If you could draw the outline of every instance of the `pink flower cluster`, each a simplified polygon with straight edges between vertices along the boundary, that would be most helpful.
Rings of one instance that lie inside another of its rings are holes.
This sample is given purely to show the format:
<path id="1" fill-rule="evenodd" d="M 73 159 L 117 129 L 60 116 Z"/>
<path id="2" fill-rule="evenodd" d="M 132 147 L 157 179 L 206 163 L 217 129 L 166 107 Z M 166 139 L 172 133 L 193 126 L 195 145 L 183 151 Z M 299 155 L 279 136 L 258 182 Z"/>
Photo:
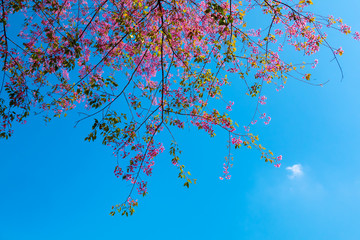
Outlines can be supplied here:
<path id="1" fill-rule="evenodd" d="M 341 46 L 340 48 L 334 51 L 334 54 L 339 55 L 341 56 L 344 52 Z"/>
<path id="2" fill-rule="evenodd" d="M 229 176 L 229 170 L 228 172 L 229 167 L 228 164 L 224 163 L 223 166 L 223 176 L 218 178 L 221 180 L 225 180 L 223 179 L 230 180 L 231 176 L 230 174 Z"/>
<path id="3" fill-rule="evenodd" d="M 232 111 L 232 107 L 234 104 L 233 100 L 232 102 L 231 100 L 228 105 L 227 104 L 226 108 L 228 111 Z"/>
<path id="4" fill-rule="evenodd" d="M 144 195 L 147 194 L 147 183 L 144 181 L 138 181 L 137 184 L 138 185 L 137 190 L 140 195 Z"/>
<path id="5" fill-rule="evenodd" d="M 270 122 L 271 121 L 271 117 L 269 116 L 268 116 L 266 121 L 263 123 L 266 125 L 268 125 Z"/>
<path id="6" fill-rule="evenodd" d="M 262 113 L 260 116 L 261 119 L 265 119 L 265 120 L 264 124 L 267 125 L 270 123 L 271 119 L 271 117 L 270 116 L 266 116 L 266 113 Z"/>
<path id="7" fill-rule="evenodd" d="M 315 59 L 313 64 L 312 67 L 313 68 L 315 68 L 316 67 L 318 63 L 318 59 Z"/>
<path id="8" fill-rule="evenodd" d="M 120 178 L 123 174 L 123 173 L 122 169 L 118 166 L 116 166 L 114 172 L 115 176 L 118 178 Z"/>
<path id="9" fill-rule="evenodd" d="M 261 105 L 265 105 L 266 103 L 267 97 L 266 96 L 263 96 L 259 97 L 259 102 Z"/>
<path id="10" fill-rule="evenodd" d="M 356 40 L 360 40 L 360 33 L 356 31 L 354 34 L 353 38 Z"/>
<path id="11" fill-rule="evenodd" d="M 276 161 L 281 161 L 283 157 L 281 156 L 283 155 L 279 155 L 276 159 Z M 279 168 L 281 165 L 281 163 L 276 163 L 274 166 L 277 168 Z"/>
<path id="12" fill-rule="evenodd" d="M 345 24 L 341 24 L 340 26 L 340 30 L 342 33 L 349 34 L 351 31 L 351 27 Z"/>
<path id="13" fill-rule="evenodd" d="M 236 138 L 234 137 L 231 138 L 231 143 L 235 145 L 240 145 L 244 142 L 241 140 L 241 137 Z"/>

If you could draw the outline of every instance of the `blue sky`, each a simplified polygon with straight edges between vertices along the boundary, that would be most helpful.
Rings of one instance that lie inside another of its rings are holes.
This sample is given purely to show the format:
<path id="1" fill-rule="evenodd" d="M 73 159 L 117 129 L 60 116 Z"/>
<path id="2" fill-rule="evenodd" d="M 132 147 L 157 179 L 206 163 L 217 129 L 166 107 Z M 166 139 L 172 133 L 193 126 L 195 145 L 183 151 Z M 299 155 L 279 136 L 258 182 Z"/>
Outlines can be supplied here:
<path id="1" fill-rule="evenodd" d="M 171 166 L 168 155 L 162 154 L 157 160 L 152 178 L 149 183 L 149 195 L 145 198 L 139 197 L 140 204 L 134 216 L 125 219 L 119 215 L 109 216 L 110 206 L 123 201 L 130 187 L 113 176 L 115 161 L 110 150 L 99 142 L 89 143 L 83 141 L 89 128 L 86 123 L 73 128 L 77 116 L 76 111 L 69 117 L 55 120 L 46 125 L 36 117 L 30 118 L 27 124 L 16 126 L 14 137 L 1 143 L 0 192 L 0 240 L 35 239 L 123 239 L 127 238 L 142 239 L 241 239 L 262 240 L 343 239 L 352 240 L 360 239 L 360 173 L 359 149 L 360 139 L 360 103 L 359 94 L 360 84 L 359 69 L 360 43 L 345 36 L 331 32 L 329 39 L 335 45 L 343 46 L 345 53 L 340 59 L 345 78 L 340 82 L 340 73 L 328 52 L 322 50 L 317 57 L 320 62 L 313 79 L 319 82 L 331 81 L 323 87 L 313 87 L 290 79 L 283 91 L 277 92 L 271 87 L 264 90 L 269 99 L 263 109 L 273 117 L 269 126 L 260 126 L 253 130 L 259 134 L 264 145 L 284 157 L 281 168 L 277 169 L 263 162 L 256 151 L 242 150 L 234 153 L 234 166 L 231 170 L 232 179 L 228 181 L 219 181 L 226 152 L 226 135 L 219 132 L 216 138 L 209 138 L 203 133 L 187 129 L 177 134 L 177 139 L 183 151 L 182 159 L 187 168 L 199 182 L 186 190 L 177 178 L 177 170 Z M 340 16 L 355 30 L 360 30 L 360 26 L 357 15 L 360 9 L 360 1 L 344 1 L 340 6 L 338 0 L 315 2 L 313 9 L 322 14 Z M 249 119 L 251 111 L 247 102 L 238 101 L 233 108 L 239 119 Z M 227 90 L 228 94 L 235 95 L 241 91 L 234 82 L 233 88 Z M 294 165 L 300 166 L 301 173 L 293 176 Z"/>

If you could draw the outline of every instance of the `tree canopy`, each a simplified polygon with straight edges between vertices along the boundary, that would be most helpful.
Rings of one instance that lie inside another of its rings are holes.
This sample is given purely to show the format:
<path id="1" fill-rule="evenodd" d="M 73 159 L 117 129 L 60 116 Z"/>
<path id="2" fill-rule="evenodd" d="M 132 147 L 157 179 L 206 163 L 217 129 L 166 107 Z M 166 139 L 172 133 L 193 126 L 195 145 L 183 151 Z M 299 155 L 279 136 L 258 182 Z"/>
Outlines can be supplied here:
<path id="1" fill-rule="evenodd" d="M 113 151 L 116 158 L 115 176 L 133 184 L 125 202 L 113 206 L 112 215 L 118 212 L 124 215 L 132 214 L 137 203 L 133 196 L 136 189 L 144 197 L 147 193 L 147 177 L 151 175 L 157 154 L 167 151 L 173 164 L 179 171 L 178 177 L 184 180 L 184 187 L 196 182 L 180 161 L 180 150 L 172 131 L 190 127 L 206 132 L 210 137 L 214 137 L 217 131 L 224 131 L 229 134 L 227 139 L 229 154 L 225 157 L 223 174 L 220 179 L 230 179 L 229 169 L 232 164 L 231 150 L 241 148 L 252 148 L 258 150 L 262 159 L 280 168 L 282 156 L 274 154 L 259 143 L 259 136 L 252 133 L 250 127 L 256 124 L 269 124 L 271 117 L 260 109 L 267 99 L 262 93 L 264 86 L 281 90 L 289 79 L 297 80 L 314 85 L 325 84 L 312 82 L 311 73 L 319 61 L 313 58 L 306 62 L 292 62 L 285 52 L 294 50 L 301 56 L 315 55 L 322 47 L 331 52 L 335 61 L 343 54 L 342 48 L 330 45 L 327 39 L 326 29 L 334 29 L 359 41 L 360 34 L 352 31 L 341 19 L 330 16 L 319 16 L 311 11 L 312 0 L 256 0 L 236 1 L 208 0 L 204 1 L 190 0 L 99 0 L 31 1 L 10 0 L 2 1 L 0 54 L 3 61 L 3 76 L 0 89 L 0 136 L 7 139 L 12 135 L 14 122 L 25 123 L 29 115 L 41 115 L 46 122 L 55 117 L 62 117 L 75 108 L 83 114 L 75 124 L 90 123 L 89 135 L 84 140 L 93 141 L 98 138 Z M 224 96 L 221 91 L 233 81 L 241 81 L 249 96 L 257 103 L 251 121 L 247 123 L 231 118 L 229 113 L 236 100 L 236 96 Z M 17 38 L 10 37 L 8 33 L 14 23 L 22 26 Z"/>

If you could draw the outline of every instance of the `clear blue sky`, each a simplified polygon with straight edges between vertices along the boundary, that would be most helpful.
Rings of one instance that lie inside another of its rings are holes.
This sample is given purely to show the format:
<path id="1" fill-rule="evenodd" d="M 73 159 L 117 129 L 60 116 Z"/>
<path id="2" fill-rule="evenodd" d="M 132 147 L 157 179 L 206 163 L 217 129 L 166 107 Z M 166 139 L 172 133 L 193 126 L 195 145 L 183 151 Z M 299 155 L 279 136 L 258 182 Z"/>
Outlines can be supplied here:
<path id="1" fill-rule="evenodd" d="M 255 129 L 265 146 L 284 156 L 281 168 L 277 169 L 263 162 L 256 151 L 241 150 L 236 152 L 234 166 L 231 170 L 232 177 L 231 181 L 219 181 L 226 152 L 226 135 L 219 134 L 215 139 L 195 130 L 186 130 L 177 134 L 177 138 L 183 150 L 182 159 L 198 182 L 189 189 L 184 188 L 177 178 L 177 170 L 172 167 L 167 154 L 162 154 L 157 160 L 152 178 L 149 183 L 149 195 L 145 198 L 139 197 L 140 204 L 133 217 L 109 216 L 109 211 L 112 205 L 122 201 L 130 187 L 113 176 L 115 161 L 110 150 L 99 142 L 89 143 L 83 141 L 88 129 L 86 124 L 73 128 L 77 115 L 75 111 L 69 118 L 56 119 L 45 126 L 40 119 L 33 117 L 24 125 L 17 126 L 11 139 L 1 142 L 0 181 L 0 240 L 121 239 L 221 239 L 268 240 L 340 239 L 353 240 L 360 239 L 360 159 L 359 155 L 360 133 L 360 78 L 359 74 L 360 58 L 360 42 L 332 32 L 329 40 L 335 45 L 341 45 L 346 53 L 339 59 L 345 75 L 341 83 L 339 71 L 328 52 L 322 50 L 319 56 L 320 64 L 313 78 L 320 82 L 331 80 L 325 87 L 314 87 L 295 81 L 289 81 L 284 90 L 278 93 L 271 87 L 265 90 L 269 102 L 264 108 L 273 118 L 269 126 L 260 126 Z M 360 2 L 352 1 L 314 1 L 314 9 L 323 14 L 331 14 L 342 17 L 355 30 L 360 30 L 359 18 Z M 245 102 L 238 102 L 233 107 L 238 119 L 248 119 L 251 111 Z M 285 168 L 300 164 L 302 174 L 295 175 Z M 234 95 L 242 93 L 235 85 L 228 93 Z"/>

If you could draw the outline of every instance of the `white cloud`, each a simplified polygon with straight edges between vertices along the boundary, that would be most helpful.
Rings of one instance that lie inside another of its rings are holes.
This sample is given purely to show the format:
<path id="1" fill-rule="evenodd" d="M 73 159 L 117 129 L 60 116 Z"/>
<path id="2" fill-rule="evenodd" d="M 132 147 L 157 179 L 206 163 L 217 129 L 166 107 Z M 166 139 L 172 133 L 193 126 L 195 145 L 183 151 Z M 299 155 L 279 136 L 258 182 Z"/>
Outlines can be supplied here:
<path id="1" fill-rule="evenodd" d="M 296 177 L 299 177 L 303 175 L 302 165 L 300 164 L 294 164 L 293 166 L 289 167 L 288 167 L 285 169 L 291 172 L 291 175 L 289 175 L 289 178 L 292 179 Z"/>

